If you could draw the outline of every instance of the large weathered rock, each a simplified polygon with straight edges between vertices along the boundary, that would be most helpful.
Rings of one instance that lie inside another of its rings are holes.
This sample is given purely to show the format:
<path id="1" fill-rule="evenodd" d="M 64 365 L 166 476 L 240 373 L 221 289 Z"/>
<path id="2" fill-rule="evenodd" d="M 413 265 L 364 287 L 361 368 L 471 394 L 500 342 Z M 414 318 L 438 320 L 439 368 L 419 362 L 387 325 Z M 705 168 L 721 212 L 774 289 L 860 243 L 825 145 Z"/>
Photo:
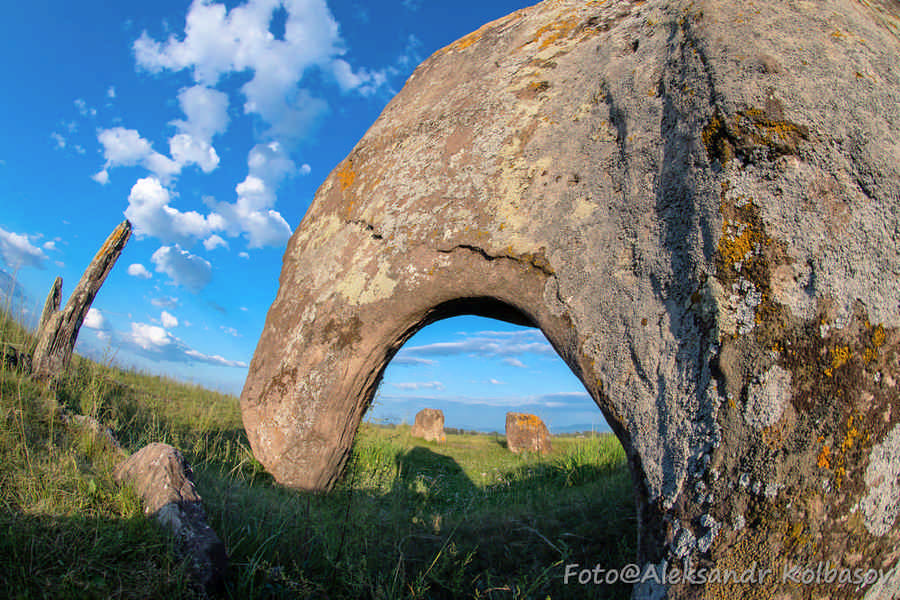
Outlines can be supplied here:
<path id="1" fill-rule="evenodd" d="M 469 312 L 537 326 L 591 394 L 626 449 L 636 486 L 641 564 L 688 560 L 724 568 L 814 566 L 821 560 L 849 568 L 888 568 L 898 564 L 900 487 L 896 466 L 900 421 L 898 346 L 900 342 L 900 11 L 896 2 L 678 0 L 670 2 L 593 2 L 553 0 L 516 12 L 461 39 L 425 61 L 345 160 L 328 176 L 286 250 L 278 295 L 269 312 L 242 395 L 243 417 L 255 455 L 283 484 L 310 489 L 330 488 L 347 460 L 354 435 L 390 358 L 420 328 L 443 317 Z M 796 585 L 773 575 L 764 586 L 642 585 L 635 592 L 690 596 L 742 594 L 888 597 L 869 586 Z"/>
<path id="2" fill-rule="evenodd" d="M 188 558 L 191 572 L 204 591 L 209 592 L 220 591 L 223 585 L 228 561 L 225 545 L 213 529 L 208 525 L 200 497 L 195 488 L 191 468 L 179 451 L 166 443 L 150 443 L 117 466 L 115 477 L 117 481 L 130 483 L 141 497 L 145 514 L 153 517 L 176 537 L 179 552 Z"/>
<path id="3" fill-rule="evenodd" d="M 506 417 L 505 428 L 507 448 L 514 453 L 519 453 L 523 451 L 538 453 L 549 453 L 552 449 L 549 432 L 543 421 L 535 415 L 523 413 L 507 412 Z"/>
<path id="4" fill-rule="evenodd" d="M 411 429 L 411 435 L 414 437 L 423 438 L 427 441 L 444 442 L 446 438 L 444 431 L 444 417 L 443 412 L 439 409 L 434 409 L 426 408 L 421 410 L 416 414 L 414 423 Z"/>

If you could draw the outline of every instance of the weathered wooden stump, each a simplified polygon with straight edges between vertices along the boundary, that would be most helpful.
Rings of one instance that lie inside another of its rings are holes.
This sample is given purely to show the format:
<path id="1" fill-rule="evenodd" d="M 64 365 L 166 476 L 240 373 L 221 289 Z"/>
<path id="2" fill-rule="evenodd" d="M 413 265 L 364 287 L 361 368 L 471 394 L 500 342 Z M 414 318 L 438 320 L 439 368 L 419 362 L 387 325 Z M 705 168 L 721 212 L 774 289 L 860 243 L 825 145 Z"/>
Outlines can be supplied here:
<path id="1" fill-rule="evenodd" d="M 95 297 L 122 251 L 131 235 L 132 227 L 129 221 L 125 220 L 115 228 L 99 250 L 85 271 L 63 310 L 60 310 L 62 278 L 57 277 L 45 302 L 40 321 L 36 344 L 32 359 L 32 374 L 37 379 L 48 381 L 55 379 L 68 367 L 81 325 Z"/>

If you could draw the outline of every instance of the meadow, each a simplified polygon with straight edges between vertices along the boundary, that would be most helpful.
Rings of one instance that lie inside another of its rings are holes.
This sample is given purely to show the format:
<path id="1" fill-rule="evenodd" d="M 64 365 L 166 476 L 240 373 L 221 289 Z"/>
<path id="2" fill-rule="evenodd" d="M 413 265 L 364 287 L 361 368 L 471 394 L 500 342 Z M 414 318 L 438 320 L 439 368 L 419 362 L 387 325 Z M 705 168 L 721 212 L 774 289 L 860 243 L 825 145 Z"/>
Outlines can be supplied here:
<path id="1" fill-rule="evenodd" d="M 75 356 L 70 368 L 51 391 L 5 363 L 0 369 L 0 586 L 12 598 L 185 598 L 196 594 L 166 532 L 142 515 L 141 500 L 131 488 L 114 483 L 112 473 L 124 454 L 101 435 L 63 418 L 65 414 L 89 415 L 109 427 L 127 454 L 151 442 L 166 442 L 178 448 L 191 464 L 210 524 L 224 541 L 231 559 L 223 598 L 433 599 L 438 598 L 628 598 L 629 586 L 562 583 L 566 563 L 617 568 L 635 560 L 636 522 L 630 475 L 620 443 L 613 435 L 553 436 L 554 451 L 547 456 L 511 454 L 502 435 L 449 434 L 442 444 L 411 438 L 408 426 L 362 425 L 345 476 L 330 493 L 309 494 L 279 486 L 254 458 L 242 426 L 238 398 L 158 376 L 144 374 Z M 31 334 L 3 312 L 0 316 L 0 341 L 28 348 Z"/>

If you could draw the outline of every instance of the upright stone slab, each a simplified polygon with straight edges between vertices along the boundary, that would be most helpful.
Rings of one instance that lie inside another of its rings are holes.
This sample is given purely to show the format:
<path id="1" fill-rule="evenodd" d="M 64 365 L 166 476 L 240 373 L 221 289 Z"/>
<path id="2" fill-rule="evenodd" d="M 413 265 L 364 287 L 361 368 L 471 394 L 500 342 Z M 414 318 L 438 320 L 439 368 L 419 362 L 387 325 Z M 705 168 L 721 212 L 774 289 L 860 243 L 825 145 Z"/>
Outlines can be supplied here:
<path id="1" fill-rule="evenodd" d="M 635 485 L 641 565 L 689 562 L 743 571 L 751 565 L 780 574 L 785 566 L 831 564 L 850 569 L 889 568 L 898 565 L 900 488 L 895 458 L 900 450 L 900 334 L 900 10 L 897 2 L 680 0 L 636 2 L 551 0 L 513 13 L 442 49 L 422 64 L 354 149 L 326 179 L 286 249 L 280 283 L 241 394 L 243 417 L 255 455 L 284 485 L 327 490 L 342 472 L 357 428 L 389 360 L 416 331 L 439 318 L 473 313 L 539 327 L 597 404 L 625 448 Z M 764 586 L 647 582 L 635 592 L 676 596 L 889 597 L 890 585 L 835 589 L 824 583 L 801 585 L 772 576 Z"/>
<path id="2" fill-rule="evenodd" d="M 444 416 L 442 411 L 439 409 L 426 408 L 421 410 L 416 414 L 414 423 L 411 429 L 411 434 L 413 437 L 422 438 L 427 441 L 444 442 L 446 438 L 444 431 Z"/>
<path id="3" fill-rule="evenodd" d="M 543 454 L 551 452 L 552 448 L 549 431 L 543 421 L 535 415 L 524 413 L 508 412 L 506 415 L 505 428 L 507 447 L 512 453 L 520 453 L 524 451 Z"/>

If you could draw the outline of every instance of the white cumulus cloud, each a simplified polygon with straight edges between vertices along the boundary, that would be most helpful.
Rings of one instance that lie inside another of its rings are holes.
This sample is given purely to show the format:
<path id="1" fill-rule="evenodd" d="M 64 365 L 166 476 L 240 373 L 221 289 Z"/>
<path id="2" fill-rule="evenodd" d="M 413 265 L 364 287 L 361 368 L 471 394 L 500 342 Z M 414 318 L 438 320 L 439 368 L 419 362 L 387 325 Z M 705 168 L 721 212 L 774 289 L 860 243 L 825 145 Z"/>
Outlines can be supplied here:
<path id="1" fill-rule="evenodd" d="M 151 144 L 140 136 L 136 130 L 119 127 L 101 130 L 98 134 L 98 139 L 104 149 L 104 156 L 109 166 L 134 166 L 138 164 L 148 155 L 152 152 Z"/>
<path id="2" fill-rule="evenodd" d="M 164 42 L 156 41 L 145 32 L 132 44 L 137 65 L 151 72 L 190 70 L 197 84 L 213 88 L 225 75 L 248 72 L 253 76 L 240 88 L 245 98 L 244 111 L 259 116 L 271 126 L 270 137 L 296 138 L 305 133 L 309 126 L 328 106 L 323 101 L 315 98 L 299 85 L 306 71 L 313 68 L 332 74 L 344 90 L 358 89 L 364 94 L 382 84 L 381 75 L 363 70 L 355 72 L 347 62 L 338 58 L 346 53 L 338 25 L 324 0 L 250 0 L 228 10 L 225 5 L 208 1 L 194 1 L 188 12 L 183 37 L 171 36 Z M 269 30 L 273 12 L 282 6 L 286 13 L 284 39 L 277 39 Z"/>
<path id="3" fill-rule="evenodd" d="M 104 330 L 108 327 L 105 318 L 99 310 L 94 308 L 90 308 L 85 316 L 83 323 L 83 326 L 90 329 L 100 330 Z"/>
<path id="4" fill-rule="evenodd" d="M 173 246 L 162 246 L 151 256 L 151 260 L 154 264 L 157 272 L 164 273 L 170 277 L 175 284 L 183 286 L 192 291 L 197 292 L 207 285 L 211 279 L 211 264 L 201 257 L 192 254 L 177 245 Z"/>
<path id="5" fill-rule="evenodd" d="M 179 323 L 177 318 L 173 315 L 166 311 L 162 311 L 160 319 L 162 326 L 166 329 L 170 329 L 178 326 Z"/>
<path id="6" fill-rule="evenodd" d="M 266 246 L 280 246 L 286 243 L 291 234 L 290 226 L 278 211 L 274 210 L 276 199 L 275 189 L 285 178 L 298 172 L 297 167 L 280 143 L 274 141 L 264 144 L 258 144 L 252 148 L 248 156 L 248 165 L 249 175 L 235 187 L 238 198 L 235 203 L 217 203 L 214 214 L 219 216 L 228 235 L 245 234 L 250 248 Z"/>
<path id="7" fill-rule="evenodd" d="M 197 164 L 205 174 L 212 172 L 219 165 L 219 158 L 215 150 L 209 142 L 185 133 L 174 135 L 169 141 L 170 147 L 170 153 L 176 164 L 181 165 Z"/>
<path id="8" fill-rule="evenodd" d="M 158 326 L 134 322 L 129 332 L 121 336 L 121 343 L 133 352 L 154 360 L 188 363 L 199 362 L 213 365 L 246 368 L 248 363 L 241 361 L 227 359 L 219 355 L 207 355 L 189 347 L 186 343 L 173 335 L 164 328 Z"/>
<path id="9" fill-rule="evenodd" d="M 180 132 L 188 134 L 197 139 L 209 141 L 216 135 L 224 132 L 227 128 L 229 122 L 228 109 L 228 96 L 223 92 L 201 85 L 196 85 L 191 87 L 183 88 L 178 95 L 179 104 L 187 120 L 177 120 L 172 122 Z"/>
<path id="10" fill-rule="evenodd" d="M 124 215 L 132 222 L 136 234 L 154 236 L 165 242 L 187 243 L 196 238 L 205 238 L 214 230 L 220 227 L 220 218 L 215 216 L 206 217 L 195 211 L 181 212 L 170 206 L 171 194 L 156 177 L 146 177 L 138 180 L 132 188 L 128 198 L 129 204 Z"/>
<path id="11" fill-rule="evenodd" d="M 128 275 L 144 279 L 149 279 L 153 276 L 146 268 L 143 264 L 138 263 L 130 264 L 127 270 Z"/>
<path id="12" fill-rule="evenodd" d="M 207 251 L 211 251 L 219 247 L 228 248 L 228 242 L 218 235 L 214 234 L 210 236 L 210 237 L 203 241 L 203 246 Z"/>
<path id="13" fill-rule="evenodd" d="M 0 226 L 0 256 L 8 267 L 14 271 L 23 267 L 34 267 L 43 269 L 47 257 L 42 249 L 32 244 L 28 236 L 8 231 Z"/>
<path id="14" fill-rule="evenodd" d="M 107 171 L 110 167 L 139 165 L 154 173 L 159 178 L 164 181 L 168 181 L 174 176 L 180 173 L 182 165 L 175 161 L 153 150 L 150 142 L 145 139 L 135 130 L 118 126 L 113 128 L 100 130 L 98 134 L 98 140 L 103 147 L 103 153 L 106 160 L 103 171 Z M 105 177 L 98 173 L 95 177 Z"/>

